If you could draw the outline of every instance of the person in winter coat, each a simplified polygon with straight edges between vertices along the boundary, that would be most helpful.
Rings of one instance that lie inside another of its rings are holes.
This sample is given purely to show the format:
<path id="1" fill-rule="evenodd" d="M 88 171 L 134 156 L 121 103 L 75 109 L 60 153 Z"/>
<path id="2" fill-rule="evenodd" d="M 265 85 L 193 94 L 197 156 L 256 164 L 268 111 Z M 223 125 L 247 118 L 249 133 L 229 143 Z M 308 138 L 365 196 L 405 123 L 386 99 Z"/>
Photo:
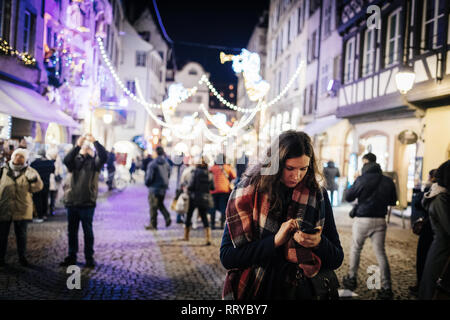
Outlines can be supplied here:
<path id="1" fill-rule="evenodd" d="M 65 205 L 67 209 L 68 227 L 68 255 L 60 265 L 63 266 L 75 265 L 77 263 L 78 241 L 78 233 L 80 221 L 83 228 L 84 238 L 84 253 L 86 261 L 85 266 L 92 269 L 96 264 L 94 258 L 94 243 L 93 220 L 98 192 L 98 181 L 101 169 L 107 161 L 107 152 L 103 146 L 90 134 L 78 138 L 77 145 L 68 152 L 63 161 L 72 177 L 68 183 L 65 196 Z"/>
<path id="2" fill-rule="evenodd" d="M 215 165 L 211 167 L 210 171 L 212 172 L 214 178 L 214 182 L 215 188 L 212 192 L 214 201 L 214 208 L 211 212 L 211 219 L 212 229 L 215 229 L 215 214 L 217 209 L 221 214 L 221 229 L 225 228 L 224 227 L 225 217 L 225 212 L 227 204 L 231 191 L 230 182 L 236 178 L 236 174 L 230 165 L 226 164 L 226 160 L 224 154 L 219 154 L 216 158 Z"/>
<path id="3" fill-rule="evenodd" d="M 203 156 L 200 164 L 198 164 L 193 172 L 188 186 L 189 199 L 189 207 L 186 216 L 184 234 L 183 240 L 188 241 L 191 225 L 192 216 L 195 209 L 197 208 L 205 229 L 206 245 L 211 245 L 211 229 L 208 222 L 207 213 L 211 206 L 210 200 L 212 199 L 210 191 L 214 189 L 214 181 L 212 175 L 208 171 L 208 166 Z"/>
<path id="4" fill-rule="evenodd" d="M 0 267 L 5 266 L 5 258 L 8 239 L 11 223 L 14 223 L 14 227 L 17 243 L 17 248 L 20 264 L 25 267 L 29 265 L 26 256 L 27 230 L 27 223 L 33 219 L 33 207 L 32 194 L 40 191 L 43 187 L 43 183 L 37 171 L 27 165 L 28 153 L 27 149 L 18 148 L 13 153 L 9 162 L 0 168 Z"/>
<path id="5" fill-rule="evenodd" d="M 436 282 L 443 272 L 446 264 L 450 256 L 450 159 L 439 167 L 435 173 L 436 182 L 431 187 L 430 191 L 424 195 L 423 204 L 428 211 L 431 224 L 434 234 L 434 238 L 426 258 L 425 266 L 419 288 L 419 299 L 425 300 L 432 299 L 436 290 Z"/>
<path id="6" fill-rule="evenodd" d="M 252 167 L 244 175 L 241 181 L 231 193 L 226 210 L 226 222 L 220 250 L 220 259 L 223 266 L 228 270 L 222 294 L 224 299 L 245 300 L 302 300 L 319 298 L 326 299 L 338 299 L 338 280 L 334 272 L 342 263 L 344 255 L 335 224 L 332 210 L 326 190 L 320 187 L 317 180 L 318 169 L 311 139 L 306 133 L 290 130 L 282 133 L 266 154 L 268 158 L 273 151 L 278 149 L 278 166 L 274 165 L 272 159 Z M 319 293 L 316 288 L 324 288 L 328 285 L 329 290 Z M 270 172 L 275 167 L 278 171 Z"/>
<path id="7" fill-rule="evenodd" d="M 352 230 L 352 241 L 349 271 L 343 280 L 344 287 L 350 290 L 356 289 L 357 283 L 357 271 L 359 266 L 360 256 L 365 240 L 370 236 L 380 269 L 381 275 L 381 288 L 378 292 L 378 299 L 387 300 L 393 298 L 391 283 L 390 269 L 385 250 L 385 242 L 387 226 L 385 218 L 389 206 L 395 205 L 397 200 L 397 196 L 394 182 L 390 178 L 383 175 L 380 166 L 376 162 L 376 156 L 370 153 L 363 156 L 365 163 L 362 169 L 362 175 L 356 179 L 354 183 L 346 192 L 346 201 L 351 202 L 358 198 L 357 207 Z"/>
<path id="8" fill-rule="evenodd" d="M 148 165 L 145 177 L 145 183 L 149 191 L 148 197 L 150 209 L 150 224 L 144 228 L 148 230 L 157 230 L 157 211 L 159 210 L 163 215 L 166 222 L 166 227 L 170 227 L 171 221 L 170 214 L 164 204 L 165 195 L 168 188 L 170 173 L 170 166 L 165 157 L 164 149 L 160 146 L 156 147 L 157 158 L 150 162 Z"/>
<path id="9" fill-rule="evenodd" d="M 332 207 L 334 204 L 334 195 L 337 190 L 338 190 L 338 186 L 335 180 L 335 178 L 336 178 L 340 177 L 340 173 L 338 168 L 335 167 L 335 163 L 332 161 L 328 161 L 327 165 L 328 166 L 323 169 L 323 173 L 326 181 L 326 188 L 330 193 L 330 198 Z"/>
<path id="10" fill-rule="evenodd" d="M 29 165 L 33 168 L 38 172 L 43 182 L 44 186 L 42 190 L 33 194 L 33 201 L 35 205 L 37 213 L 38 218 L 35 222 L 41 222 L 47 219 L 48 211 L 48 205 L 50 182 L 50 175 L 54 174 L 55 168 L 54 161 L 50 160 L 46 158 L 46 152 L 43 146 L 38 152 L 38 157 Z"/>
<path id="11" fill-rule="evenodd" d="M 422 276 L 428 252 L 433 240 L 434 235 L 432 230 L 428 212 L 422 205 L 422 201 L 425 194 L 431 189 L 431 185 L 435 182 L 434 174 L 436 170 L 434 169 L 429 172 L 428 180 L 423 191 L 419 188 L 414 188 L 411 204 L 411 223 L 413 230 L 413 232 L 419 236 L 416 255 L 416 277 L 417 281 L 415 286 L 410 286 L 409 290 L 411 294 L 417 297 L 418 295 L 419 286 Z"/>

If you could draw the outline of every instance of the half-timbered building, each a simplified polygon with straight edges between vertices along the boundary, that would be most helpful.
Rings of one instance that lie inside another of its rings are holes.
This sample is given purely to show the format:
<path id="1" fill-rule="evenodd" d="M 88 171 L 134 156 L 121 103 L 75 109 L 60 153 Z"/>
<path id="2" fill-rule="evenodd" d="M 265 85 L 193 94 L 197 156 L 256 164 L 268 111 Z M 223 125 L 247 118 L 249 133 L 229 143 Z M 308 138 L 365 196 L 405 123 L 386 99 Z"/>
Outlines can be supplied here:
<path id="1" fill-rule="evenodd" d="M 400 196 L 400 205 L 405 206 L 411 199 L 412 187 L 426 177 L 429 170 L 435 168 L 450 157 L 450 70 L 448 45 L 450 41 L 449 30 L 449 13 L 450 7 L 447 0 L 400 0 L 396 1 L 366 0 L 339 0 L 339 23 L 338 30 L 342 38 L 341 84 L 338 96 L 337 116 L 349 120 L 352 125 L 346 140 L 352 146 L 347 152 L 351 160 L 344 174 L 361 167 L 360 156 L 369 151 L 375 153 L 383 170 L 397 173 Z M 408 79 L 412 79 L 411 88 L 404 89 Z"/>

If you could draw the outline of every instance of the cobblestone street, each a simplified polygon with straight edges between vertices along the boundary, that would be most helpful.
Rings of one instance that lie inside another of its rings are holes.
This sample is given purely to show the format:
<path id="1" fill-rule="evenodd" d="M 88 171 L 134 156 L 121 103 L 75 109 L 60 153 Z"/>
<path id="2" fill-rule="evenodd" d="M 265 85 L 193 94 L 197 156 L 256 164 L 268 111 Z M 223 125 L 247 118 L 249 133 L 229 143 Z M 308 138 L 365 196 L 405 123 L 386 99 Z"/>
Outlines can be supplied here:
<path id="1" fill-rule="evenodd" d="M 81 289 L 68 290 L 66 282 L 70 274 L 66 273 L 66 269 L 58 266 L 67 253 L 67 227 L 64 209 L 59 210 L 56 216 L 41 224 L 29 224 L 28 235 L 28 258 L 33 267 L 25 269 L 18 264 L 14 233 L 11 229 L 7 259 L 8 267 L 0 270 L 0 299 L 174 299 L 220 299 L 222 287 L 226 272 L 219 261 L 219 252 L 222 230 L 213 230 L 213 245 L 204 247 L 204 231 L 201 226 L 191 232 L 191 241 L 187 242 L 180 241 L 184 226 L 175 223 L 175 214 L 172 214 L 173 225 L 165 229 L 161 214 L 158 221 L 159 231 L 148 231 L 143 228 L 149 221 L 146 187 L 140 184 L 130 186 L 121 193 L 115 192 L 110 194 L 101 189 L 94 220 L 95 244 L 95 256 L 98 266 L 93 270 L 83 268 L 84 262 L 82 233 L 80 229 L 80 248 L 78 256 L 78 263 L 81 269 Z M 415 254 L 417 237 L 409 230 L 409 220 L 403 230 L 400 218 L 393 216 L 389 225 L 386 248 L 391 270 L 395 299 L 414 299 L 408 293 L 408 286 L 415 285 Z M 348 206 L 336 208 L 335 215 L 346 259 L 337 273 L 340 280 L 347 271 L 351 236 L 351 219 L 347 216 Z M 368 240 L 363 251 L 359 273 L 358 299 L 375 299 L 376 290 L 367 290 L 366 283 L 368 266 L 377 263 Z M 174 191 L 170 191 L 166 199 L 166 205 L 169 206 Z"/>

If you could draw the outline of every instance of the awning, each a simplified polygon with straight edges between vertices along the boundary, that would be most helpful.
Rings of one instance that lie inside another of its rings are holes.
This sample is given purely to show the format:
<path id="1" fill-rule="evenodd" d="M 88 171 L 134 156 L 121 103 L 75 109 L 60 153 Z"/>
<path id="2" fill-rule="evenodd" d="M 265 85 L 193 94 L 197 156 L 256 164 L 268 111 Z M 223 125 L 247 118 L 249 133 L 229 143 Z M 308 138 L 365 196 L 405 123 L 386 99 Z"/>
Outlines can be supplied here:
<path id="1" fill-rule="evenodd" d="M 334 125 L 343 120 L 343 119 L 336 118 L 335 114 L 334 115 L 328 116 L 320 118 L 315 119 L 314 121 L 304 127 L 303 131 L 307 133 L 311 136 L 322 133 L 323 132 Z"/>
<path id="2" fill-rule="evenodd" d="M 0 80 L 0 112 L 19 118 L 39 122 L 54 122 L 61 125 L 69 127 L 79 127 L 79 124 L 68 115 L 59 109 L 57 105 L 49 103 L 46 99 L 33 90 L 2 80 Z"/>

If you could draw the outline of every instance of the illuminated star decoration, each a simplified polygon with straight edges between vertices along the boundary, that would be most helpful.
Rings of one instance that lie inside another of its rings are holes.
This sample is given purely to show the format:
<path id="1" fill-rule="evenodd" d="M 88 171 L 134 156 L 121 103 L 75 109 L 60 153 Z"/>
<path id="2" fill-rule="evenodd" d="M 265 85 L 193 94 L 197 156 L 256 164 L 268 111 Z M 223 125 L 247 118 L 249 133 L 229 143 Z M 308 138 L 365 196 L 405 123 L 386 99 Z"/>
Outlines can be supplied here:
<path id="1" fill-rule="evenodd" d="M 258 101 L 264 98 L 268 92 L 270 88 L 270 84 L 261 77 L 260 73 L 260 58 L 258 54 L 249 51 L 245 49 L 242 49 L 240 55 L 227 55 L 222 52 L 220 54 L 220 58 L 222 63 L 228 61 L 232 61 L 232 66 L 233 70 L 237 73 L 243 73 L 244 80 L 244 84 L 247 91 L 249 97 L 251 101 Z"/>

